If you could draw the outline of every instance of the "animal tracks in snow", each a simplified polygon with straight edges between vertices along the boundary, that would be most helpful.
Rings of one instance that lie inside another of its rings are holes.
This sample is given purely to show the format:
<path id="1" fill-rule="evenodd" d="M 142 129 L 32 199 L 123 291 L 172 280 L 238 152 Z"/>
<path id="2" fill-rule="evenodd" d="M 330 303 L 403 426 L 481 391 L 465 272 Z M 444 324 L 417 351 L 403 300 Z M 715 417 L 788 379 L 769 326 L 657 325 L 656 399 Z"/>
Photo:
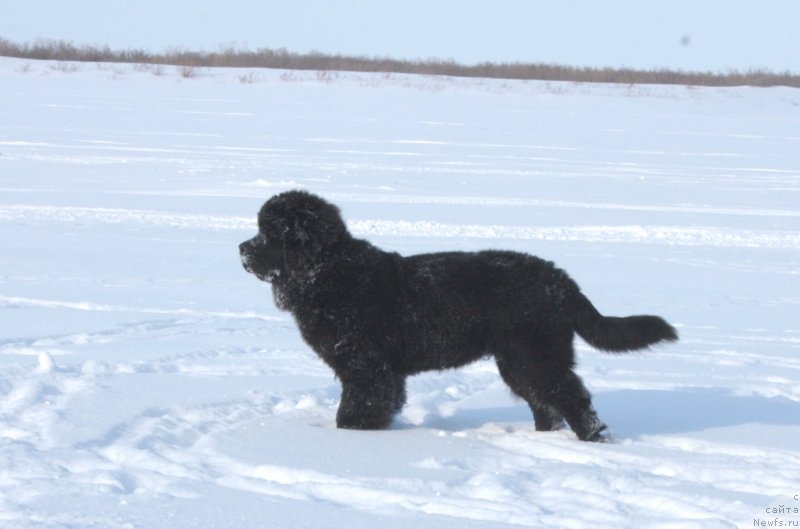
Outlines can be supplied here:
<path id="1" fill-rule="evenodd" d="M 457 373 L 425 375 L 411 380 L 409 404 L 391 431 L 384 432 L 352 432 L 333 429 L 339 388 L 314 357 L 294 351 L 196 349 L 154 361 L 101 366 L 96 362 L 60 367 L 57 358 L 40 355 L 38 364 L 5 378 L 17 381 L 3 388 L 0 404 L 0 440 L 17 462 L 4 467 L 2 478 L 24 490 L 37 475 L 62 475 L 61 481 L 40 484 L 36 494 L 97 494 L 108 497 L 169 497 L 190 502 L 197 497 L 201 483 L 282 500 L 317 503 L 394 516 L 414 514 L 435 515 L 445 519 L 527 526 L 554 524 L 585 525 L 593 521 L 613 525 L 634 517 L 646 524 L 670 520 L 700 527 L 726 527 L 724 520 L 751 516 L 751 506 L 729 502 L 730 495 L 778 494 L 791 485 L 800 463 L 797 453 L 671 436 L 622 437 L 615 445 L 579 444 L 569 432 L 535 433 L 526 406 L 508 397 L 491 363 L 478 363 Z M 47 338 L 45 345 L 72 343 L 78 354 L 95 340 L 90 335 Z M 156 342 L 168 339 L 161 326 L 136 325 L 133 335 L 149 335 Z M 276 380 L 313 374 L 310 386 L 282 389 Z M 102 333 L 105 347 L 123 347 L 133 333 Z M 5 500 L 10 513 L 37 499 L 12 495 Z M 183 380 L 180 390 L 164 393 L 164 384 L 179 373 Z M 330 456 L 347 451 L 353 442 L 359 444 L 360 458 Z M 242 333 L 250 325 L 277 325 L 266 321 L 242 322 Z M 182 323 L 177 329 L 188 338 L 193 330 Z M 272 371 L 263 367 L 275 362 L 281 366 Z M 97 399 L 103 399 L 103 411 L 98 414 Z M 18 462 L 38 460 L 33 467 Z"/>
<path id="2" fill-rule="evenodd" d="M 771 230 L 740 230 L 712 227 L 624 225 L 551 227 L 509 226 L 477 224 L 453 224 L 424 221 L 367 220 L 349 220 L 348 225 L 358 236 L 441 237 L 485 239 L 499 240 L 506 239 L 614 243 L 637 243 L 693 246 L 795 249 L 800 248 L 800 232 Z M 67 222 L 71 223 L 94 222 L 109 224 L 129 223 L 174 228 L 198 228 L 216 230 L 255 230 L 255 217 L 230 217 L 169 213 L 147 210 L 37 206 L 0 206 L 0 221 L 13 222 Z M 733 210 L 722 210 L 727 214 L 787 217 L 799 216 L 797 212 L 789 210 L 744 210 L 740 213 Z M 688 208 L 694 212 L 698 208 Z"/>

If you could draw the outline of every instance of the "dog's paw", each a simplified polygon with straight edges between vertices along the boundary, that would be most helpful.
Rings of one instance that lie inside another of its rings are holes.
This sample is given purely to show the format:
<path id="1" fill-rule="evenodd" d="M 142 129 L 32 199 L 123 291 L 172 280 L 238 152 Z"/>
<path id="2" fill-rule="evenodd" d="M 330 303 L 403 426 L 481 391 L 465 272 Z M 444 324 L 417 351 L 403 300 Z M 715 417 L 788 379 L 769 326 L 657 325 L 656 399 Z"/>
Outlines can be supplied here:
<path id="1" fill-rule="evenodd" d="M 586 438 L 585 440 L 590 442 L 607 443 L 612 443 L 614 440 L 614 436 L 606 426 L 602 424 L 602 427 L 598 430 Z"/>

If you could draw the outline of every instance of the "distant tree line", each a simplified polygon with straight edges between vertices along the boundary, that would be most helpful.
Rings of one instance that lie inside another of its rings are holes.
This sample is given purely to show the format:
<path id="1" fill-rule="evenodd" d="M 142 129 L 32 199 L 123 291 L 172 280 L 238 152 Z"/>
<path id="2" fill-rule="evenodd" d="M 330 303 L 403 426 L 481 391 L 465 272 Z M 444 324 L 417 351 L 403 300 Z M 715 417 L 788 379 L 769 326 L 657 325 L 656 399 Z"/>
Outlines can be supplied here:
<path id="1" fill-rule="evenodd" d="M 189 68 L 214 67 L 268 68 L 294 70 L 339 71 L 396 73 L 525 80 L 564 81 L 595 83 L 692 85 L 697 86 L 756 86 L 760 87 L 781 86 L 800 88 L 800 76 L 789 72 L 777 73 L 765 70 L 731 71 L 722 73 L 708 72 L 689 72 L 666 69 L 643 70 L 624 68 L 601 68 L 573 67 L 549 64 L 510 62 L 506 63 L 490 62 L 468 65 L 449 60 L 401 60 L 384 57 L 351 56 L 316 52 L 296 53 L 281 49 L 266 49 L 248 50 L 235 47 L 222 47 L 217 51 L 194 51 L 179 49 L 156 53 L 133 49 L 125 50 L 114 50 L 107 46 L 79 45 L 63 40 L 39 40 L 27 43 L 18 43 L 0 37 L 0 56 L 42 60 L 170 65 Z"/>

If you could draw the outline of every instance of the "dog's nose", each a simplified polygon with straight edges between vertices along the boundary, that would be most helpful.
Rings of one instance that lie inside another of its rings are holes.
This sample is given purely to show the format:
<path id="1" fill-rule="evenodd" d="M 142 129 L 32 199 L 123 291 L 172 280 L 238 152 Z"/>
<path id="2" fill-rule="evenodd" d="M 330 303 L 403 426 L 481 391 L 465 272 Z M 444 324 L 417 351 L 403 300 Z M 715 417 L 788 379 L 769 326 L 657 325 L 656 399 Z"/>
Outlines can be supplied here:
<path id="1" fill-rule="evenodd" d="M 240 242 L 239 248 L 240 254 L 244 255 L 252 246 L 252 240 L 248 240 L 241 243 Z"/>

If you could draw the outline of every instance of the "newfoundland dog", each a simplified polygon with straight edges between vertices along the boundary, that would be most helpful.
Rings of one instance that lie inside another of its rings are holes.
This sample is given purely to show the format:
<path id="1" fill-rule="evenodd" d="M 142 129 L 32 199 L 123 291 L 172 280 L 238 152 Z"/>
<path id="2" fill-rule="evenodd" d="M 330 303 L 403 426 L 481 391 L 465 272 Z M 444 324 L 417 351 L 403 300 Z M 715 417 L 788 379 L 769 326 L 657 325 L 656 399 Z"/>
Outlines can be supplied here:
<path id="1" fill-rule="evenodd" d="M 606 427 L 599 419 L 581 379 L 574 373 L 573 337 L 575 333 L 597 349 L 612 352 L 634 351 L 662 341 L 677 341 L 677 331 L 660 317 L 648 315 L 610 317 L 601 315 L 566 272 L 538 257 L 510 251 L 450 252 L 403 256 L 393 252 L 386 252 L 350 234 L 337 207 L 319 197 L 304 191 L 288 191 L 269 198 L 258 214 L 259 234 L 239 246 L 244 269 L 271 283 L 276 306 L 292 313 L 306 342 L 333 370 L 343 388 L 335 423 L 342 429 L 386 429 L 406 402 L 406 377 L 425 371 L 455 368 L 488 356 L 494 356 L 499 372 L 511 390 L 529 404 L 538 431 L 558 430 L 564 420 L 582 441 L 608 441 Z"/>

